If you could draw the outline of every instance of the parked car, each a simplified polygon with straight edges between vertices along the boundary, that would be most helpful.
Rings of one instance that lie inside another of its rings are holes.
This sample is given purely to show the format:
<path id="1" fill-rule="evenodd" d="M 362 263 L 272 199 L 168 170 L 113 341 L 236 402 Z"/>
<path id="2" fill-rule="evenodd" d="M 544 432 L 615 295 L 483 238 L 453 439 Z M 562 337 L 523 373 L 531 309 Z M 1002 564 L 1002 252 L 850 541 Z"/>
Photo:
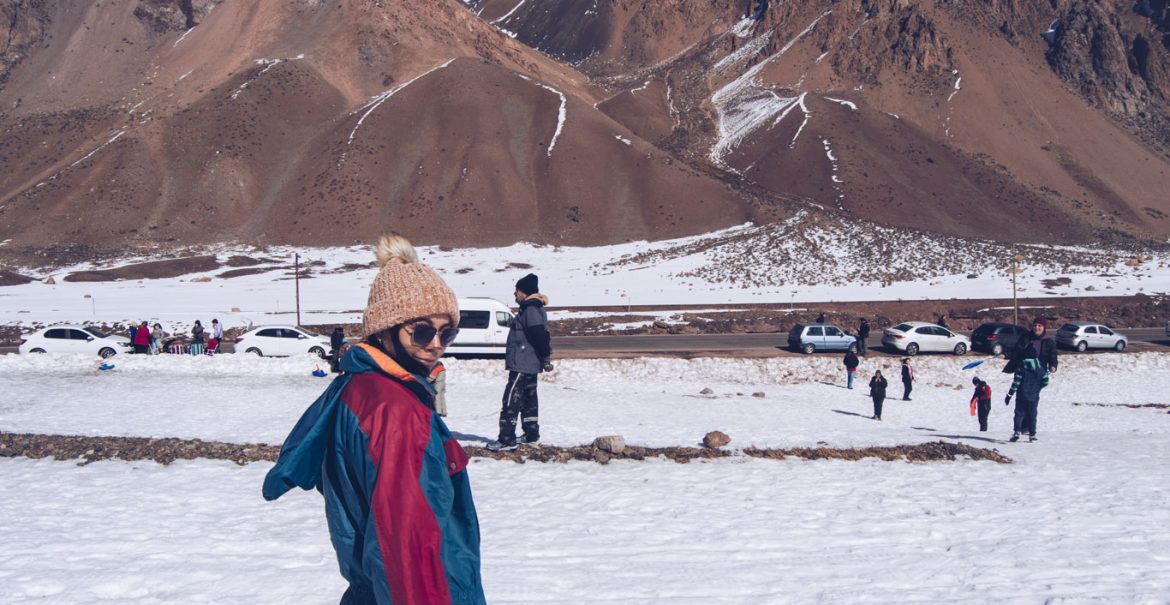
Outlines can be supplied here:
<path id="1" fill-rule="evenodd" d="M 898 324 L 885 330 L 882 339 L 882 344 L 910 356 L 914 356 L 920 352 L 951 352 L 957 355 L 965 355 L 970 348 L 970 340 L 966 337 L 935 324 L 917 321 L 911 321 Z"/>
<path id="2" fill-rule="evenodd" d="M 300 327 L 286 326 L 265 326 L 253 329 L 238 336 L 235 342 L 235 351 L 255 354 L 261 356 L 291 356 L 309 353 L 325 359 L 332 347 L 328 338 L 308 331 Z"/>
<path id="3" fill-rule="evenodd" d="M 1077 349 L 1081 353 L 1090 348 L 1112 348 L 1119 352 L 1124 350 L 1128 343 L 1127 337 L 1102 324 L 1090 322 L 1072 322 L 1062 325 L 1056 334 L 1056 343 L 1060 346 Z"/>
<path id="4" fill-rule="evenodd" d="M 829 351 L 836 350 L 840 351 L 857 349 L 857 338 L 834 324 L 824 324 L 816 323 L 808 324 L 798 323 L 788 333 L 788 345 L 791 350 L 811 354 L 817 351 Z"/>
<path id="5" fill-rule="evenodd" d="M 1027 329 L 1016 325 L 1004 323 L 984 323 L 975 329 L 970 338 L 972 350 L 984 351 L 994 355 L 999 355 L 1006 351 L 1011 351 L 1016 345 L 1020 338 L 1028 333 Z"/>
<path id="6" fill-rule="evenodd" d="M 446 353 L 452 355 L 492 355 L 504 356 L 506 352 L 507 335 L 514 317 L 509 308 L 503 303 L 494 299 L 483 297 L 474 297 L 458 299 L 460 311 L 459 333 L 456 338 L 448 347 Z"/>
<path id="7" fill-rule="evenodd" d="M 110 335 L 94 328 L 69 325 L 44 328 L 22 338 L 18 350 L 20 354 L 37 353 L 79 353 L 97 355 L 103 358 L 108 358 L 120 352 L 128 352 L 131 348 L 130 340 L 124 336 Z"/>

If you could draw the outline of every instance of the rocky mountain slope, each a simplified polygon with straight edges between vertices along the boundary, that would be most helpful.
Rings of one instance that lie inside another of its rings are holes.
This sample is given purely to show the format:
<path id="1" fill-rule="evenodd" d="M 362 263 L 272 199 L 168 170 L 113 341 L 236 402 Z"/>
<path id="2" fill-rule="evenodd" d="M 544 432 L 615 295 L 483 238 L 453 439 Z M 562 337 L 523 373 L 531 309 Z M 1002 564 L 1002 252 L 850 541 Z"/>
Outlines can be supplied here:
<path id="1" fill-rule="evenodd" d="M 1170 233 L 1170 109 L 1170 24 L 1165 0 L 921 0 L 702 0 L 491 0 L 245 1 L 239 0 L 15 0 L 0 8 L 0 234 L 3 254 L 24 257 L 69 244 L 72 252 L 229 242 L 329 245 L 364 241 L 395 227 L 422 243 L 495 246 L 518 240 L 590 245 L 698 233 L 748 221 L 765 224 L 800 216 L 863 220 L 930 233 L 1034 242 L 1164 240 Z"/>

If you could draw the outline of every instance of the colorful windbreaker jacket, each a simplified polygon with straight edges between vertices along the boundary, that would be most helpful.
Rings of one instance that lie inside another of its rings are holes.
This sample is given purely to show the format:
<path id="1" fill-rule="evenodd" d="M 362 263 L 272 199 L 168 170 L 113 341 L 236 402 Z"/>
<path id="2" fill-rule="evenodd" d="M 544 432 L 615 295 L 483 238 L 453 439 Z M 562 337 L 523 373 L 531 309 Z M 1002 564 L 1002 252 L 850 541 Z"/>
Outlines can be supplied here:
<path id="1" fill-rule="evenodd" d="M 412 604 L 485 604 L 480 571 L 480 539 L 478 522 L 466 469 L 467 456 L 439 416 L 428 405 L 433 391 L 425 378 L 408 373 L 383 352 L 365 343 L 352 347 L 341 360 L 341 374 L 302 416 L 284 443 L 277 462 L 264 479 L 263 497 L 273 501 L 295 486 L 305 489 L 316 488 L 324 495 L 329 529 L 342 573 L 350 585 L 341 603 Z"/>

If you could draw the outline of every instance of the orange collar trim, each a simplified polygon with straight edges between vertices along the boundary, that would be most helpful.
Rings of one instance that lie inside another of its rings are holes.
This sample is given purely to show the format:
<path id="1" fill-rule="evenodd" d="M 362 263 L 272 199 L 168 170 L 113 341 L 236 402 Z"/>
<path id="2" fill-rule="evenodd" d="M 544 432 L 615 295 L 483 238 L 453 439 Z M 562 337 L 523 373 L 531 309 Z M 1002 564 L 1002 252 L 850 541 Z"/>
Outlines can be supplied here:
<path id="1" fill-rule="evenodd" d="M 375 347 L 363 342 L 355 345 L 364 350 L 379 367 L 383 372 L 404 382 L 410 382 L 415 381 L 414 375 L 404 369 L 391 358 L 383 352 Z"/>

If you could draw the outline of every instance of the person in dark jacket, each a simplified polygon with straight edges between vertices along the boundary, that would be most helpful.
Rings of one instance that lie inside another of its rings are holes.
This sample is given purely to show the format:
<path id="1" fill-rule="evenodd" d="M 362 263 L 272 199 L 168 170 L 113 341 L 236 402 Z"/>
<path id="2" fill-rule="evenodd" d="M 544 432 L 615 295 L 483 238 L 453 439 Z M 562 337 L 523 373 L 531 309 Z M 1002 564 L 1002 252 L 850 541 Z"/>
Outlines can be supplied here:
<path id="1" fill-rule="evenodd" d="M 815 323 L 820 324 L 824 324 L 826 320 L 825 316 L 823 312 L 820 312 L 817 317 L 815 321 Z"/>
<path id="2" fill-rule="evenodd" d="M 858 331 L 858 352 L 861 356 L 865 356 L 867 351 L 867 342 L 870 332 L 870 325 L 867 318 L 861 318 Z"/>
<path id="3" fill-rule="evenodd" d="M 1004 373 L 1012 374 L 1016 372 L 1025 356 L 1028 349 L 1032 350 L 1048 373 L 1053 373 L 1057 371 L 1058 363 L 1057 347 L 1055 341 L 1047 335 L 1048 318 L 1042 316 L 1036 318 L 1032 325 L 1032 331 L 1019 339 L 1010 356 L 1009 361 L 1003 369 Z"/>
<path id="4" fill-rule="evenodd" d="M 913 373 L 909 358 L 903 358 L 901 368 L 901 380 L 904 386 L 903 401 L 909 401 L 913 383 L 914 382 Z"/>
<path id="5" fill-rule="evenodd" d="M 854 376 L 859 365 L 859 357 L 851 348 L 845 352 L 843 362 L 847 372 L 847 388 L 852 390 L 853 386 Z"/>
<path id="6" fill-rule="evenodd" d="M 459 311 L 455 295 L 436 272 L 418 262 L 414 249 L 404 237 L 394 234 L 381 238 L 377 248 L 379 271 L 372 282 L 363 321 L 366 339 L 349 349 L 341 361 L 342 372 L 301 418 L 283 444 L 277 462 L 264 479 L 263 497 L 273 501 L 294 487 L 319 490 L 323 494 L 329 531 L 341 572 L 349 585 L 341 599 L 342 605 L 485 604 L 480 567 L 480 532 L 467 471 L 468 456 L 432 407 L 433 389 L 426 375 L 458 333 Z"/>
<path id="7" fill-rule="evenodd" d="M 191 331 L 193 344 L 204 344 L 204 336 L 205 330 L 200 321 L 201 320 L 196 320 Z"/>
<path id="8" fill-rule="evenodd" d="M 870 393 L 873 403 L 873 419 L 880 421 L 882 412 L 883 403 L 886 396 L 886 390 L 888 386 L 888 382 L 883 376 L 880 370 L 876 371 L 869 384 L 870 388 Z"/>
<path id="9" fill-rule="evenodd" d="M 520 309 L 510 328 L 506 341 L 505 364 L 509 374 L 503 397 L 499 425 L 498 439 L 488 444 L 488 449 L 495 451 L 516 449 L 518 443 L 535 443 L 539 441 L 539 427 L 537 386 L 539 373 L 552 371 L 550 336 L 547 329 L 547 317 L 544 309 L 549 300 L 539 292 L 538 276 L 530 273 L 516 283 L 514 295 Z M 517 440 L 516 434 L 517 416 L 524 434 Z"/>
<path id="10" fill-rule="evenodd" d="M 1016 396 L 1013 434 L 1009 440 L 1013 442 L 1018 441 L 1022 433 L 1027 432 L 1031 442 L 1037 441 L 1036 428 L 1040 391 L 1048 385 L 1049 373 L 1033 349 L 1027 346 L 1023 353 L 1023 358 L 1013 375 L 1013 382 L 1005 399 L 1005 405 L 1010 405 L 1012 397 Z"/>
<path id="11" fill-rule="evenodd" d="M 986 432 L 988 428 L 988 420 L 991 407 L 991 400 L 992 394 L 990 386 L 984 381 L 975 376 L 972 381 L 974 386 L 974 392 L 971 401 L 971 406 L 973 410 L 977 412 L 980 429 L 981 432 Z"/>
<path id="12" fill-rule="evenodd" d="M 944 328 L 949 328 L 946 319 L 946 314 L 940 313 L 937 319 L 936 324 Z"/>
<path id="13" fill-rule="evenodd" d="M 342 349 L 345 343 L 345 338 L 344 329 L 340 326 L 335 327 L 330 336 L 330 343 L 331 347 L 330 362 L 332 372 L 336 373 L 340 371 L 340 361 L 342 353 Z"/>

